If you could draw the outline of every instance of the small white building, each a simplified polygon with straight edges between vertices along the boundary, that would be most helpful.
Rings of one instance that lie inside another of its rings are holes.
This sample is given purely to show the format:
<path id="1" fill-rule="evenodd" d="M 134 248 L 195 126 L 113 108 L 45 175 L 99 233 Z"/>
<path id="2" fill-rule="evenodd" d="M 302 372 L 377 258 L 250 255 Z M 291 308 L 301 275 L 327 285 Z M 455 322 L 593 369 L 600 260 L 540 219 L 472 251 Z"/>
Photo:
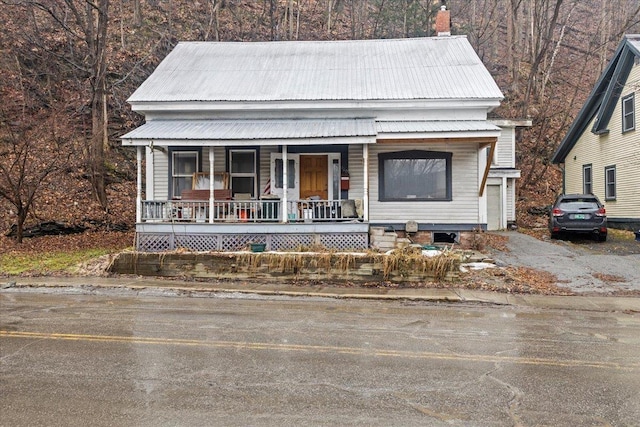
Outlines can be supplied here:
<path id="1" fill-rule="evenodd" d="M 516 128 L 532 126 L 532 120 L 492 119 L 491 123 L 501 128 L 502 132 L 498 139 L 495 151 L 491 161 L 491 166 L 488 177 L 486 190 L 487 198 L 487 229 L 491 231 L 506 229 L 516 223 L 516 181 L 520 176 L 520 170 L 516 168 Z"/>

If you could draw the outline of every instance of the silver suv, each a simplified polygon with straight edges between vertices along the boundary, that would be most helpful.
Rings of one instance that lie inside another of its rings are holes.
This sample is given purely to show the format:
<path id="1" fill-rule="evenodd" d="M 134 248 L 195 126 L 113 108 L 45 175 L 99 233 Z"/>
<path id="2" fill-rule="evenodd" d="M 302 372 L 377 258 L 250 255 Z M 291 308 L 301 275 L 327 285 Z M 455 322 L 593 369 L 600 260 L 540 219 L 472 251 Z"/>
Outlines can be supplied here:
<path id="1" fill-rule="evenodd" d="M 550 210 L 549 221 L 549 230 L 552 239 L 558 238 L 562 235 L 570 233 L 575 234 L 590 234 L 596 237 L 601 241 L 606 241 L 607 235 L 607 226 L 606 211 L 603 205 L 596 196 L 588 194 L 569 194 L 559 196 Z"/>

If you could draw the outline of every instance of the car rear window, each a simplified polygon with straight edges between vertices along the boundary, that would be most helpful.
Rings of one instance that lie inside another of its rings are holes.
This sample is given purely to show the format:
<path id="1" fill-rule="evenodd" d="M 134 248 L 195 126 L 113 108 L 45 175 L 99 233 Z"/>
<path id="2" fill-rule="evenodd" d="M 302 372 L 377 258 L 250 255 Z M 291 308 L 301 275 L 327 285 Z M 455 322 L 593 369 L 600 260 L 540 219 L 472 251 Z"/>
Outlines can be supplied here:
<path id="1" fill-rule="evenodd" d="M 566 199 L 560 201 L 560 205 L 561 209 L 572 210 L 579 210 L 598 209 L 599 207 L 598 202 L 594 199 Z"/>

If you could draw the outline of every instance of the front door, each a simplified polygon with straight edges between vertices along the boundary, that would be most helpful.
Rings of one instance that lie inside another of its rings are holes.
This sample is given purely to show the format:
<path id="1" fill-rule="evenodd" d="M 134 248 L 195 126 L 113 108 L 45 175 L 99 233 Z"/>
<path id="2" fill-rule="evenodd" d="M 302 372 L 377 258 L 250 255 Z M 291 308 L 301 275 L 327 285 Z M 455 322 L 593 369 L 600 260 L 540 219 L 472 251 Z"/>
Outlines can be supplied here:
<path id="1" fill-rule="evenodd" d="M 300 199 L 305 199 L 314 196 L 318 197 L 322 200 L 328 200 L 328 155 L 300 155 Z"/>

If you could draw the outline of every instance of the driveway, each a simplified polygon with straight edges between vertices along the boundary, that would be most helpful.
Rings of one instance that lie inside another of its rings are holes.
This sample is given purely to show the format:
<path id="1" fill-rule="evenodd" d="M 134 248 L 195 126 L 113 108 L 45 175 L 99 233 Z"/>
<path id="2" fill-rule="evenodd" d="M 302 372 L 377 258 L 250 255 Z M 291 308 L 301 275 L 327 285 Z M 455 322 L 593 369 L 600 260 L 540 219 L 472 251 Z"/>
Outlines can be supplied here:
<path id="1" fill-rule="evenodd" d="M 609 248 L 616 247 L 614 242 L 609 242 L 598 245 L 588 242 L 557 241 L 553 242 L 539 240 L 531 236 L 517 232 L 505 232 L 500 234 L 508 237 L 507 251 L 493 251 L 498 266 L 521 266 L 549 272 L 557 277 L 557 285 L 578 293 L 607 293 L 633 291 L 640 292 L 640 250 L 634 250 L 633 245 L 637 244 L 640 249 L 640 242 L 632 242 L 631 250 L 624 252 L 618 250 L 613 253 Z"/>

